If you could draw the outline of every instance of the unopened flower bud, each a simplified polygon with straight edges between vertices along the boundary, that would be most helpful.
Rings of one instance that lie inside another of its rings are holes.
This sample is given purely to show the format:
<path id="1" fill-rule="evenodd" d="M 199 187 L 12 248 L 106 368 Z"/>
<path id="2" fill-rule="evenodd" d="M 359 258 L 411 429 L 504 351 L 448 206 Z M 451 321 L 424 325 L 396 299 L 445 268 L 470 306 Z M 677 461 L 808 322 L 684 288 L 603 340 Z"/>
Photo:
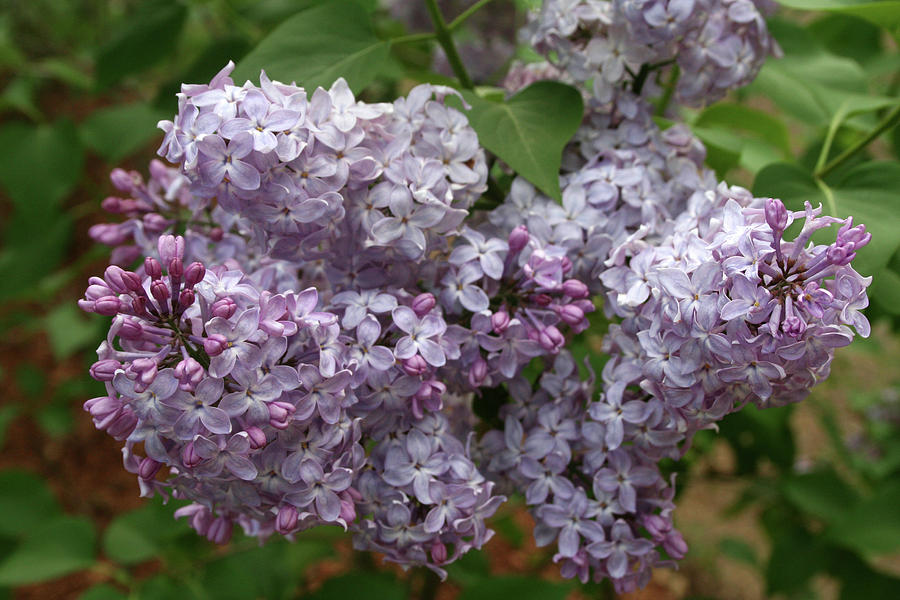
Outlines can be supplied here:
<path id="1" fill-rule="evenodd" d="M 105 359 L 95 362 L 90 369 L 90 374 L 93 379 L 104 382 L 114 379 L 115 371 L 123 367 L 119 361 L 112 359 Z"/>
<path id="2" fill-rule="evenodd" d="M 418 317 L 422 317 L 430 312 L 436 303 L 435 297 L 429 293 L 421 293 L 413 299 L 411 307 Z"/>
<path id="3" fill-rule="evenodd" d="M 509 250 L 510 253 L 515 254 L 519 252 L 528 244 L 530 237 L 527 227 L 523 225 L 519 225 L 510 232 L 508 240 Z"/>
<path id="4" fill-rule="evenodd" d="M 161 463 L 149 457 L 146 457 L 141 460 L 138 473 L 140 478 L 146 480 L 150 480 L 154 478 L 162 465 Z"/>
<path id="5" fill-rule="evenodd" d="M 551 325 L 540 331 L 538 341 L 544 349 L 550 352 L 555 353 L 562 347 L 565 342 L 565 338 L 555 326 Z"/>
<path id="6" fill-rule="evenodd" d="M 158 279 L 151 282 L 150 289 L 151 294 L 158 303 L 165 313 L 165 306 L 170 296 L 170 292 L 169 285 L 160 279 Z"/>
<path id="7" fill-rule="evenodd" d="M 234 314 L 237 308 L 236 302 L 229 298 L 221 298 L 213 303 L 210 308 L 211 315 L 215 317 L 220 317 L 224 319 L 230 319 Z"/>
<path id="8" fill-rule="evenodd" d="M 290 505 L 283 505 L 279 510 L 276 518 L 275 529 L 284 536 L 290 533 L 297 527 L 298 517 L 298 512 L 296 508 Z"/>
<path id="9" fill-rule="evenodd" d="M 184 274 L 185 286 L 192 287 L 204 279 L 206 271 L 205 266 L 199 262 L 193 262 L 185 269 Z"/>
<path id="10" fill-rule="evenodd" d="M 470 367 L 467 376 L 469 384 L 474 388 L 480 387 L 484 382 L 488 373 L 488 367 L 487 363 L 483 358 L 479 357 Z"/>
<path id="11" fill-rule="evenodd" d="M 148 213 L 143 216 L 142 220 L 145 230 L 152 233 L 159 233 L 166 230 L 172 222 L 158 213 Z"/>
<path id="12" fill-rule="evenodd" d="M 128 192 L 132 191 L 135 186 L 135 181 L 136 175 L 133 175 L 120 168 L 114 168 L 110 174 L 110 180 L 115 187 L 121 191 Z"/>
<path id="13" fill-rule="evenodd" d="M 182 450 L 181 456 L 184 467 L 191 468 L 195 467 L 201 463 L 203 459 L 196 450 L 192 441 L 186 444 Z"/>
<path id="14" fill-rule="evenodd" d="M 104 211 L 115 214 L 121 212 L 122 208 L 122 199 L 118 197 L 113 196 L 109 196 L 101 202 L 101 207 Z"/>
<path id="15" fill-rule="evenodd" d="M 183 260 L 185 244 L 185 240 L 182 236 L 164 235 L 158 239 L 157 247 L 159 254 L 161 263 L 168 266 L 174 259 Z"/>
<path id="16" fill-rule="evenodd" d="M 424 358 L 421 355 L 417 354 L 403 361 L 402 362 L 402 368 L 407 375 L 414 376 L 420 376 L 428 371 L 428 365 Z"/>
<path id="17" fill-rule="evenodd" d="M 125 273 L 125 272 L 121 267 L 114 265 L 110 265 L 105 270 L 103 279 L 108 287 L 116 293 L 119 294 L 127 293 L 130 289 L 123 278 Z"/>
<path id="18" fill-rule="evenodd" d="M 186 308 L 194 304 L 196 297 L 194 291 L 190 289 L 183 289 L 179 294 L 179 304 L 182 308 Z"/>
<path id="19" fill-rule="evenodd" d="M 571 298 L 578 299 L 587 298 L 589 294 L 589 289 L 582 281 L 575 279 L 568 279 L 562 284 L 563 292 Z"/>
<path id="20" fill-rule="evenodd" d="M 266 403 L 269 411 L 269 424 L 278 429 L 285 429 L 289 426 L 294 413 L 296 409 L 294 405 L 287 402 L 279 401 Z"/>
<path id="21" fill-rule="evenodd" d="M 123 320 L 123 322 L 118 334 L 120 338 L 130 340 L 138 340 L 144 335 L 144 329 L 140 322 L 129 319 Z"/>
<path id="22" fill-rule="evenodd" d="M 117 297 L 113 296 L 106 296 L 95 301 L 93 307 L 93 312 L 105 316 L 115 316 L 120 311 L 121 303 Z"/>
<path id="23" fill-rule="evenodd" d="M 144 262 L 144 266 L 145 272 L 151 279 L 155 280 L 159 280 L 162 276 L 162 269 L 161 265 L 159 261 L 152 257 L 146 257 Z"/>
<path id="24" fill-rule="evenodd" d="M 256 450 L 263 448 L 267 445 L 267 438 L 265 432 L 257 426 L 251 426 L 246 428 L 245 432 L 247 433 L 251 449 Z"/>
<path id="25" fill-rule="evenodd" d="M 228 341 L 222 334 L 213 334 L 204 340 L 203 343 L 204 350 L 211 358 L 219 355 L 226 349 Z"/>
<path id="26" fill-rule="evenodd" d="M 110 246 L 117 246 L 124 243 L 130 236 L 130 232 L 123 227 L 117 224 L 98 224 L 90 227 L 88 231 L 89 237 L 99 243 Z"/>
<path id="27" fill-rule="evenodd" d="M 787 226 L 788 218 L 788 213 L 786 208 L 781 200 L 772 198 L 765 199 L 765 215 L 766 221 L 770 228 L 777 233 L 783 232 Z"/>
<path id="28" fill-rule="evenodd" d="M 439 540 L 435 540 L 431 546 L 430 551 L 431 556 L 433 560 L 436 564 L 443 564 L 447 559 L 448 555 L 446 545 Z"/>
<path id="29" fill-rule="evenodd" d="M 583 321 L 585 317 L 584 313 L 580 308 L 573 304 L 569 304 L 556 307 L 556 312 L 565 323 L 571 326 L 577 325 Z"/>
<path id="30" fill-rule="evenodd" d="M 549 306 L 552 302 L 552 297 L 547 294 L 540 293 L 542 294 L 537 294 L 532 297 L 532 300 L 539 306 L 544 307 Z"/>
<path id="31" fill-rule="evenodd" d="M 508 328 L 510 321 L 509 313 L 504 310 L 500 310 L 491 315 L 490 319 L 493 331 L 499 335 L 502 335 Z"/>
<path id="32" fill-rule="evenodd" d="M 224 237 L 224 230 L 219 227 L 214 227 L 209 230 L 208 236 L 211 241 L 216 242 L 220 242 Z"/>
<path id="33" fill-rule="evenodd" d="M 207 534 L 207 539 L 212 542 L 220 545 L 228 543 L 231 538 L 233 526 L 231 521 L 225 517 L 220 516 L 213 520 L 209 527 Z"/>

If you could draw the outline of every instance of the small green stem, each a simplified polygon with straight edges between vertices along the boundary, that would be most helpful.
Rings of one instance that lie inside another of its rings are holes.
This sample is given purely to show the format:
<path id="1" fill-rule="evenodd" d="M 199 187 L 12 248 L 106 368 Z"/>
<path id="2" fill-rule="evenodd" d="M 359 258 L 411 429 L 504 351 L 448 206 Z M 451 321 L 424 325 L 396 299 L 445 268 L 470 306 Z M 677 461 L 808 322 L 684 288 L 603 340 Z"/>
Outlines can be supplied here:
<path id="1" fill-rule="evenodd" d="M 890 129 L 900 121 L 900 104 L 897 104 L 872 131 L 859 141 L 822 167 L 815 172 L 815 177 L 819 179 L 824 178 L 865 148 L 882 134 Z"/>
<path id="2" fill-rule="evenodd" d="M 480 0 L 472 5 L 451 22 L 447 25 L 447 29 L 452 32 L 459 28 L 463 23 L 484 6 L 493 1 L 494 0 Z"/>
<path id="3" fill-rule="evenodd" d="M 676 63 L 672 68 L 671 73 L 663 94 L 656 109 L 656 116 L 664 116 L 673 96 L 680 74 L 680 68 Z"/>
<path id="4" fill-rule="evenodd" d="M 815 182 L 824 195 L 825 196 L 829 214 L 833 216 L 837 216 L 837 208 L 833 193 L 828 185 L 819 177 L 815 177 Z"/>
<path id="5" fill-rule="evenodd" d="M 418 33 L 395 37 L 388 40 L 390 44 L 415 43 L 425 41 L 430 41 L 436 39 L 435 33 L 431 32 L 427 33 Z"/>
<path id="6" fill-rule="evenodd" d="M 435 28 L 435 35 L 439 43 L 444 50 L 450 65 L 454 73 L 459 80 L 461 87 L 468 89 L 473 89 L 474 85 L 463 64 L 453 42 L 451 32 L 448 28 L 439 8 L 436 0 L 426 0 L 426 6 L 429 12 Z"/>

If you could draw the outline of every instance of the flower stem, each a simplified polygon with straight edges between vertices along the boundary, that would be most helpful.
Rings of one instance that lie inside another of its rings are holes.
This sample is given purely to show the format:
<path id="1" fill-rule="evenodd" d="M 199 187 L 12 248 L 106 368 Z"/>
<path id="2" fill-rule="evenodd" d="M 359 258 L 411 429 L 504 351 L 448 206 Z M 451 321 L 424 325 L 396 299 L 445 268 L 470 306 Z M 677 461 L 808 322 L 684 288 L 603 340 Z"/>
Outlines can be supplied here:
<path id="1" fill-rule="evenodd" d="M 663 118 L 670 103 L 672 98 L 680 75 L 680 67 L 676 64 L 673 65 L 669 79 L 665 87 L 664 92 L 656 108 L 655 114 Z"/>
<path id="2" fill-rule="evenodd" d="M 437 4 L 437 0 L 426 0 L 426 6 L 429 12 L 435 28 L 435 35 L 439 43 L 444 50 L 449 63 L 461 86 L 467 89 L 473 89 L 474 85 L 463 64 L 453 42 L 451 32 L 446 23 Z"/>
<path id="3" fill-rule="evenodd" d="M 894 107 L 875 128 L 863 138 L 815 172 L 815 177 L 819 179 L 824 178 L 865 148 L 882 134 L 890 129 L 900 121 L 900 104 Z"/>
<path id="4" fill-rule="evenodd" d="M 494 0 L 479 0 L 467 9 L 451 22 L 447 25 L 447 29 L 452 32 L 459 28 L 463 23 L 484 6 L 493 1 Z"/>

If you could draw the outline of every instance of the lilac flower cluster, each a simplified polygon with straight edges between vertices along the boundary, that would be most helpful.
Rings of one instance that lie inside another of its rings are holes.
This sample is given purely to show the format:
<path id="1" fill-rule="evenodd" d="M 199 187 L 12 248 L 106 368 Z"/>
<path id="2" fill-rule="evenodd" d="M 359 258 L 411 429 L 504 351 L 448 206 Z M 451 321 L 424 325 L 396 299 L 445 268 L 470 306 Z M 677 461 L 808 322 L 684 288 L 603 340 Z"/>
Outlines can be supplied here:
<path id="1" fill-rule="evenodd" d="M 517 177 L 505 202 L 486 215 L 469 212 L 488 185 L 487 159 L 465 115 L 444 102 L 452 89 L 422 84 L 388 105 L 358 102 L 343 80 L 313 91 L 267 79 L 235 86 L 228 64 L 208 85 L 183 85 L 176 117 L 159 123 L 166 135 L 160 151 L 176 168 L 153 161 L 149 181 L 116 169 L 111 178 L 124 197 L 107 198 L 103 207 L 124 220 L 95 226 L 90 235 L 113 248 L 113 265 L 90 281 L 80 307 L 113 319 L 90 375 L 106 384 L 106 395 L 84 403 L 96 426 L 124 443 L 125 467 L 138 476 L 142 492 L 191 501 L 178 511 L 201 534 L 218 543 L 228 542 L 235 524 L 254 537 L 288 536 L 317 525 L 338 525 L 353 533 L 356 548 L 376 551 L 405 567 L 422 564 L 436 571 L 492 538 L 486 522 L 509 493 L 522 492 L 535 520 L 538 545 L 554 545 L 563 576 L 612 580 L 621 592 L 646 583 L 652 567 L 683 558 L 688 548 L 673 522 L 674 480 L 661 476 L 659 461 L 680 458 L 695 433 L 750 402 L 763 407 L 798 401 L 827 375 L 834 349 L 868 333 L 866 279 L 849 265 L 870 237 L 861 225 L 821 215 L 820 209 L 789 212 L 781 202 L 722 185 L 704 165 L 705 148 L 681 125 L 662 131 L 653 123 L 647 96 L 622 85 L 655 62 L 677 59 L 692 83 L 725 82 L 702 91 L 678 87 L 683 100 L 710 98 L 750 77 L 772 45 L 751 2 L 672 2 L 551 0 L 531 26 L 534 43 L 557 57 L 557 65 L 522 68 L 507 80 L 512 89 L 541 77 L 594 82 L 583 124 L 563 155 L 560 205 Z M 600 376 L 583 378 L 567 346 L 587 327 L 597 299 L 613 323 L 602 343 L 610 357 Z M 750 47 L 751 59 L 744 75 L 723 57 L 689 58 L 704 34 L 720 53 Z M 509 397 L 493 420 L 479 421 L 475 408 L 487 394 Z M 812 233 L 839 224 L 835 243 L 813 244 Z M 522 372 L 537 357 L 546 368 L 533 383 Z"/>
<path id="2" fill-rule="evenodd" d="M 744 86 L 753 80 L 767 56 L 780 53 L 778 47 L 768 32 L 761 11 L 768 11 L 770 4 L 746 0 L 546 0 L 524 33 L 530 44 L 578 81 L 590 83 L 595 97 L 604 103 L 612 101 L 619 90 L 628 85 L 638 93 L 653 94 L 657 91 L 656 76 L 667 82 L 671 66 L 676 63 L 682 75 L 675 85 L 675 96 L 679 102 L 690 105 L 703 105 L 721 98 L 729 90 Z"/>

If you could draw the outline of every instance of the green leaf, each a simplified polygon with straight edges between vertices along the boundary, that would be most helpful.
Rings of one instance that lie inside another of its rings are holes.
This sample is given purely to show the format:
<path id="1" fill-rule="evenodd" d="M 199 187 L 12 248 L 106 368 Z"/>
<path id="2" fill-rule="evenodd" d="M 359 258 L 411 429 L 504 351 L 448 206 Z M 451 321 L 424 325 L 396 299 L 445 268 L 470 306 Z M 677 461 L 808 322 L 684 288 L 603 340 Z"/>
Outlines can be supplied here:
<path id="1" fill-rule="evenodd" d="M 141 583 L 139 594 L 135 596 L 140 600 L 171 600 L 175 598 L 182 600 L 191 600 L 199 597 L 194 591 L 184 584 L 177 582 L 167 575 L 157 575 Z M 204 593 L 203 600 L 209 600 L 210 596 Z"/>
<path id="2" fill-rule="evenodd" d="M 447 566 L 449 581 L 464 588 L 473 587 L 479 585 L 484 581 L 490 579 L 490 566 L 485 552 L 472 551 L 465 554 L 459 559 Z"/>
<path id="3" fill-rule="evenodd" d="M 407 589 L 393 575 L 382 573 L 355 573 L 332 578 L 326 581 L 319 590 L 309 596 L 309 600 L 345 600 L 349 598 L 376 598 L 380 600 L 402 600 L 407 598 Z"/>
<path id="4" fill-rule="evenodd" d="M 0 407 L 0 450 L 2 450 L 9 425 L 13 422 L 20 412 L 21 410 L 19 406 L 10 404 Z"/>
<path id="5" fill-rule="evenodd" d="M 98 88 L 103 89 L 129 75 L 138 73 L 160 61 L 170 54 L 175 45 L 187 16 L 187 8 L 183 3 L 170 0 L 148 0 L 137 4 L 137 10 L 126 18 L 125 22 L 119 25 L 114 36 L 98 50 L 96 57 L 96 76 Z"/>
<path id="6" fill-rule="evenodd" d="M 56 209 L 59 203 L 76 185 L 82 172 L 83 152 L 74 124 L 66 120 L 60 120 L 50 125 L 33 126 L 18 122 L 6 123 L 0 127 L 0 183 L 20 210 L 26 210 L 32 213 L 42 208 Z"/>
<path id="7" fill-rule="evenodd" d="M 881 37 L 877 26 L 860 18 L 835 14 L 829 14 L 809 24 L 808 29 L 830 52 L 853 59 L 867 67 L 867 63 L 872 60 L 878 60 L 883 50 Z"/>
<path id="8" fill-rule="evenodd" d="M 483 581 L 474 586 L 465 588 L 458 596 L 458 600 L 495 600 L 501 598 L 513 598 L 517 600 L 563 600 L 568 594 L 571 589 L 571 585 L 546 581 L 535 577 L 513 576 L 497 576 Z"/>
<path id="9" fill-rule="evenodd" d="M 87 590 L 78 597 L 78 600 L 126 600 L 127 596 L 112 586 L 107 584 L 100 584 Z"/>
<path id="10" fill-rule="evenodd" d="M 809 535 L 805 530 L 795 525 L 789 525 L 779 529 L 773 540 L 772 550 L 766 567 L 765 576 L 768 594 L 784 593 L 789 594 L 800 591 L 815 574 L 826 569 L 830 550 L 818 539 Z"/>
<path id="11" fill-rule="evenodd" d="M 876 25 L 890 29 L 894 29 L 900 26 L 900 2 L 894 0 L 778 0 L 780 5 L 800 10 L 810 10 L 832 12 L 860 17 L 868 20 Z"/>
<path id="12" fill-rule="evenodd" d="M 311 91 L 318 86 L 329 88 L 337 78 L 343 77 L 354 92 L 359 92 L 376 78 L 387 62 L 391 43 L 377 39 L 374 33 L 370 14 L 355 0 L 334 0 L 325 4 L 302 11 L 282 23 L 265 38 L 238 64 L 233 76 L 236 81 L 256 80 L 263 68 L 270 78 L 295 82 Z"/>
<path id="13" fill-rule="evenodd" d="M 825 537 L 865 555 L 875 555 L 896 552 L 900 547 L 900 483 L 892 481 L 877 489 L 872 496 L 863 500 L 848 510 L 825 531 Z"/>
<path id="14" fill-rule="evenodd" d="M 0 535 L 21 535 L 38 527 L 48 519 L 55 517 L 60 511 L 57 501 L 42 479 L 29 472 L 14 470 L 0 472 Z"/>
<path id="15" fill-rule="evenodd" d="M 580 95 L 574 88 L 557 82 L 541 81 L 529 86 L 505 101 L 495 102 L 483 99 L 473 92 L 464 91 L 463 96 L 472 107 L 468 114 L 469 122 L 478 135 L 480 143 L 547 195 L 560 201 L 559 173 L 563 148 L 574 134 L 581 122 L 583 111 L 583 103 Z"/>
<path id="16" fill-rule="evenodd" d="M 176 73 L 172 73 L 170 79 L 160 86 L 152 105 L 164 109 L 170 114 L 166 118 L 170 118 L 176 106 L 176 95 L 180 90 L 182 83 L 207 82 L 231 60 L 236 62 L 243 58 L 251 48 L 250 43 L 242 37 L 236 36 L 228 36 L 211 42 L 186 68 Z"/>
<path id="17" fill-rule="evenodd" d="M 744 541 L 737 538 L 727 537 L 720 540 L 718 546 L 720 552 L 732 559 L 756 568 L 760 565 L 754 548 Z"/>
<path id="18" fill-rule="evenodd" d="M 140 508 L 116 517 L 103 533 L 102 542 L 103 552 L 108 558 L 124 565 L 138 564 L 155 556 L 167 541 L 189 532 L 189 528 L 185 522 L 173 519 L 173 506 L 164 506 L 159 500 L 148 503 Z"/>
<path id="19" fill-rule="evenodd" d="M 720 102 L 707 108 L 700 113 L 692 125 L 701 127 L 725 129 L 731 131 L 738 131 L 766 142 L 786 156 L 790 156 L 792 152 L 789 133 L 784 123 L 779 119 L 766 112 L 740 104 Z"/>
<path id="20" fill-rule="evenodd" d="M 87 317 L 73 302 L 66 302 L 53 309 L 46 317 L 44 326 L 50 341 L 50 345 L 55 359 L 60 360 L 67 358 L 79 350 L 95 345 L 100 331 L 100 320 Z"/>
<path id="21" fill-rule="evenodd" d="M 0 562 L 0 585 L 20 585 L 53 579 L 91 566 L 95 559 L 95 534 L 92 523 L 85 517 L 63 517 L 52 519 L 42 519 L 43 525 L 31 532 L 14 551 Z"/>
<path id="22" fill-rule="evenodd" d="M 145 146 L 150 141 L 162 135 L 156 126 L 159 120 L 172 116 L 166 111 L 161 111 L 141 102 L 131 104 L 116 106 L 96 111 L 81 124 L 79 133 L 84 144 L 110 163 L 117 162 Z"/>
<path id="23" fill-rule="evenodd" d="M 832 522 L 840 518 L 859 501 L 859 496 L 837 474 L 832 468 L 826 468 L 814 472 L 792 475 L 782 481 L 781 487 L 783 493 L 798 511 L 808 513 L 827 522 Z"/>

